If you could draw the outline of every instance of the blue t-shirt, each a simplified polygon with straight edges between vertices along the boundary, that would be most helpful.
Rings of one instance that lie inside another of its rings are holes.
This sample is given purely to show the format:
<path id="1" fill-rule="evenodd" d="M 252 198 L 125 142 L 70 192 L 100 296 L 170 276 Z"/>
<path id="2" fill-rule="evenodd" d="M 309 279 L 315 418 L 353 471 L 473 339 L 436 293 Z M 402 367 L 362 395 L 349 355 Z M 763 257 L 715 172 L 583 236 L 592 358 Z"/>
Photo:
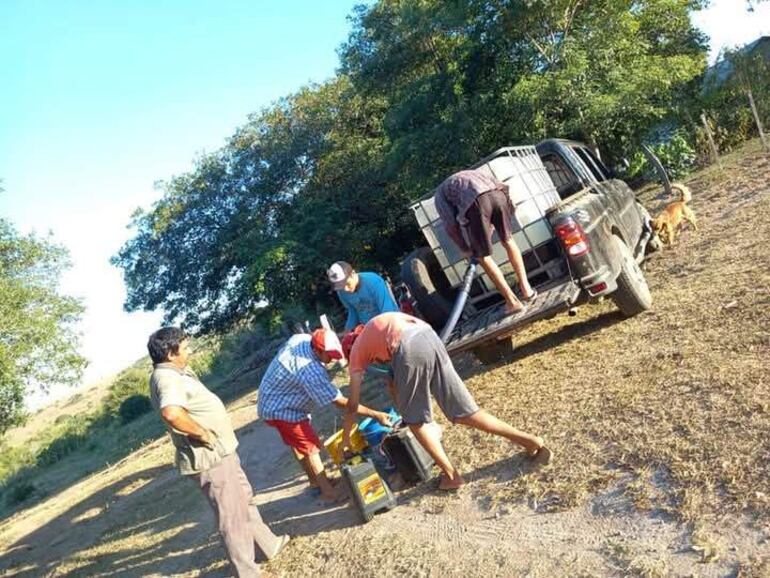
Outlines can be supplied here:
<path id="1" fill-rule="evenodd" d="M 359 284 L 357 290 L 351 293 L 340 290 L 336 293 L 348 312 L 348 316 L 345 327 L 346 332 L 360 324 L 365 324 L 374 317 L 382 313 L 398 311 L 398 307 L 384 280 L 374 272 L 360 272 L 359 277 Z"/>

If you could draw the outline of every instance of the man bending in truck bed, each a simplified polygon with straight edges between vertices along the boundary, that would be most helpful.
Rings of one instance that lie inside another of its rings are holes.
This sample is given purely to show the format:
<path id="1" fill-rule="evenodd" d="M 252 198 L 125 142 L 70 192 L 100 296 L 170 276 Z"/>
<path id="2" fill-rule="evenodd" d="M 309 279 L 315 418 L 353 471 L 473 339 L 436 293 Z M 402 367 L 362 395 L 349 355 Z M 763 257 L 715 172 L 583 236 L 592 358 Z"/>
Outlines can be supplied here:
<path id="1" fill-rule="evenodd" d="M 435 205 L 449 236 L 458 246 L 466 259 L 472 255 L 476 257 L 505 300 L 505 312 L 511 314 L 523 310 L 524 306 L 515 295 L 506 281 L 502 272 L 492 257 L 492 226 L 496 230 L 515 272 L 524 302 L 532 301 L 538 293 L 530 286 L 521 254 L 512 238 L 511 221 L 513 210 L 508 193 L 508 186 L 479 170 L 463 170 L 452 175 L 440 184 L 435 193 Z"/>

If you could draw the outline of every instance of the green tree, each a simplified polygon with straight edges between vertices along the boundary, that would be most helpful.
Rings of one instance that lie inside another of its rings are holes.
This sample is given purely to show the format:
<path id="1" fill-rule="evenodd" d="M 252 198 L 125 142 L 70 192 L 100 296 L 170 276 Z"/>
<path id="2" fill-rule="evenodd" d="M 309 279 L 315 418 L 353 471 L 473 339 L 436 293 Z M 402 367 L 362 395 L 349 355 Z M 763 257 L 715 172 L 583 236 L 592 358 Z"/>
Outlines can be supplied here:
<path id="1" fill-rule="evenodd" d="M 548 137 L 569 137 L 586 140 L 620 156 L 628 152 L 645 132 L 669 113 L 684 88 L 705 69 L 706 39 L 690 22 L 690 12 L 703 6 L 704 2 L 681 0 L 590 0 L 471 1 L 447 3 L 439 0 L 382 0 L 370 8 L 360 8 L 354 31 L 342 52 L 343 68 L 363 93 L 384 94 L 392 105 L 385 123 L 394 146 L 388 153 L 408 183 L 436 182 L 434 173 L 466 164 L 504 144 L 528 143 Z M 414 163 L 416 154 L 426 162 Z"/>
<path id="2" fill-rule="evenodd" d="M 123 269 L 128 292 L 127 310 L 163 308 L 168 322 L 179 322 L 192 331 L 221 330 L 241 321 L 290 309 L 312 311 L 335 303 L 323 281 L 323 270 L 331 255 L 345 256 L 363 267 L 391 259 L 394 252 L 403 250 L 404 239 L 395 234 L 405 219 L 404 211 L 393 210 L 405 206 L 403 189 L 386 185 L 382 164 L 385 143 L 381 123 L 385 103 L 375 98 L 364 99 L 355 93 L 344 75 L 322 85 L 306 87 L 256 114 L 233 136 L 222 150 L 197 160 L 196 170 L 162 184 L 163 197 L 149 212 L 137 211 L 132 224 L 137 233 L 112 260 Z"/>
<path id="3" fill-rule="evenodd" d="M 58 277 L 67 263 L 66 250 L 46 240 L 31 235 L 21 236 L 8 221 L 0 219 L 0 338 L 0 435 L 23 420 L 25 395 L 33 388 L 46 388 L 53 384 L 75 384 L 80 378 L 86 361 L 77 354 L 77 337 L 72 326 L 82 314 L 83 307 L 76 299 L 60 295 L 57 290 Z"/>
<path id="4" fill-rule="evenodd" d="M 360 267 L 395 273 L 400 257 L 413 248 L 419 236 L 408 207 L 411 202 L 430 190 L 450 172 L 469 165 L 500 146 L 534 142 L 548 135 L 584 139 L 615 155 L 625 155 L 645 132 L 671 112 L 679 97 L 693 86 L 705 63 L 705 39 L 691 25 L 689 14 L 703 3 L 698 0 L 460 0 L 383 0 L 355 9 L 352 34 L 341 48 L 338 76 L 324 84 L 305 87 L 250 118 L 220 151 L 199 159 L 195 169 L 162 185 L 163 198 L 148 212 L 137 212 L 132 223 L 137 233 L 112 260 L 125 271 L 128 310 L 164 308 L 168 319 L 200 331 L 217 330 L 261 316 L 273 320 L 285 312 L 313 312 L 335 306 L 323 273 L 329 259 L 346 258 Z"/>

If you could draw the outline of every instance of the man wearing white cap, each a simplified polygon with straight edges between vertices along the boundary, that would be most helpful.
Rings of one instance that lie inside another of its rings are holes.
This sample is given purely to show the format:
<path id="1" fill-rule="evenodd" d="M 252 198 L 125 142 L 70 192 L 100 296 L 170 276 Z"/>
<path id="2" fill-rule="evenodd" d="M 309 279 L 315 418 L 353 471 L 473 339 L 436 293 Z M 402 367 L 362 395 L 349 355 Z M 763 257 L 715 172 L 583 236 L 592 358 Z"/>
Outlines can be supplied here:
<path id="1" fill-rule="evenodd" d="M 326 501 L 337 501 L 341 496 L 326 476 L 320 455 L 321 443 L 310 423 L 311 413 L 316 409 L 332 403 L 340 408 L 347 408 L 348 401 L 330 380 L 324 366 L 334 360 L 343 358 L 342 347 L 334 332 L 324 329 L 317 329 L 311 334 L 295 334 L 281 348 L 273 359 L 263 377 L 259 388 L 258 407 L 259 416 L 268 424 L 276 428 L 285 444 L 289 446 L 307 474 L 311 486 L 317 487 Z M 386 426 L 391 425 L 388 414 L 376 411 L 359 404 L 355 413 L 362 416 L 371 417 Z"/>
<path id="2" fill-rule="evenodd" d="M 344 261 L 337 261 L 331 265 L 327 271 L 327 276 L 338 297 L 348 312 L 345 328 L 346 333 L 352 331 L 358 324 L 365 324 L 374 317 L 384 312 L 399 311 L 398 306 L 383 278 L 374 272 L 356 272 L 350 264 Z"/>

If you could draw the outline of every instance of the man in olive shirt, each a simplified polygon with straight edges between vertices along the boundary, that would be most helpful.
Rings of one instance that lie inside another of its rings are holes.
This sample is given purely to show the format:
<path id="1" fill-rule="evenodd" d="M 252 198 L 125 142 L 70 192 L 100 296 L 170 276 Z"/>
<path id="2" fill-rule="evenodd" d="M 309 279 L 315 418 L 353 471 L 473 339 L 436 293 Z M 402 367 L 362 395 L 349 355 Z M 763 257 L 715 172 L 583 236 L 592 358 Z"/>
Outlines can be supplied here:
<path id="1" fill-rule="evenodd" d="M 256 507 L 249 504 L 253 496 L 251 485 L 241 467 L 236 450 L 238 443 L 228 414 L 222 401 L 202 384 L 196 375 L 188 366 L 190 353 L 188 337 L 182 330 L 175 327 L 165 327 L 152 334 L 148 342 L 148 350 L 154 366 L 150 381 L 151 400 L 155 409 L 159 411 L 176 449 L 176 463 L 181 473 L 195 481 L 211 504 L 233 569 L 239 578 L 256 578 L 261 574 L 255 560 L 255 544 L 268 559 L 276 556 L 289 540 L 288 535 L 276 536 L 263 521 Z"/>

